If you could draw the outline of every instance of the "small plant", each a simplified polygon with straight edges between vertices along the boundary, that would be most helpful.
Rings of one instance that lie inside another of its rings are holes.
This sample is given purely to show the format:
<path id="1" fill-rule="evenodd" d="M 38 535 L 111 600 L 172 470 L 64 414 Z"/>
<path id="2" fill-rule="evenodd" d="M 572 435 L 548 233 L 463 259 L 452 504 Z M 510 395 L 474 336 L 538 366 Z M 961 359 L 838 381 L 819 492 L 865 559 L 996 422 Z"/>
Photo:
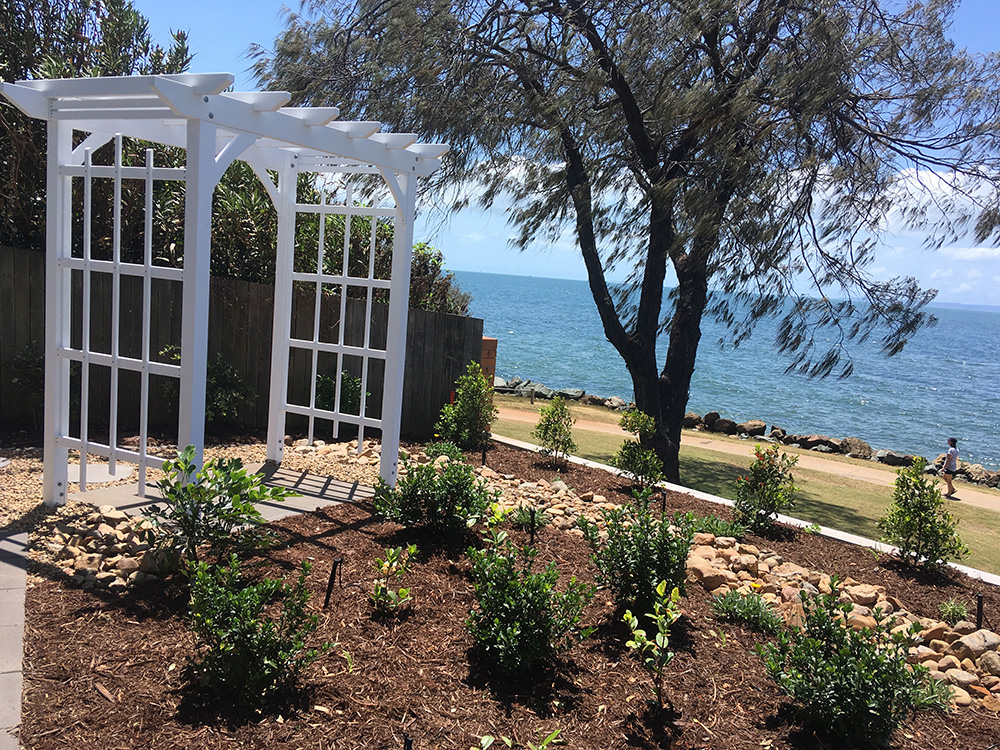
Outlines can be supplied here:
<path id="1" fill-rule="evenodd" d="M 214 361 L 209 361 L 206 373 L 206 409 L 205 418 L 207 424 L 232 424 L 238 422 L 238 410 L 240 406 L 254 398 L 256 393 L 243 379 L 234 366 L 219 353 Z M 169 345 L 160 351 L 160 356 L 172 364 L 179 364 L 182 356 L 180 346 Z M 178 396 L 179 381 L 169 377 L 164 385 L 164 397 L 168 400 L 176 400 Z"/>
<path id="2" fill-rule="evenodd" d="M 362 385 L 361 378 L 352 376 L 346 369 L 341 371 L 340 414 L 359 415 L 360 411 Z M 328 375 L 317 375 L 315 400 L 317 408 L 331 411 L 335 411 L 336 397 L 336 378 Z M 371 396 L 370 392 L 365 396 Z"/>
<path id="3" fill-rule="evenodd" d="M 645 630 L 639 628 L 639 620 L 628 609 L 622 617 L 631 631 L 631 638 L 625 645 L 639 653 L 647 670 L 652 674 L 654 686 L 653 690 L 660 708 L 665 706 L 663 685 L 666 668 L 674 657 L 674 653 L 668 650 L 670 629 L 679 617 L 681 613 L 679 605 L 679 590 L 675 587 L 668 595 L 666 591 L 667 581 L 662 581 L 656 586 L 652 613 L 648 613 L 647 617 L 657 627 L 657 632 L 653 639 L 648 638 Z"/>
<path id="4" fill-rule="evenodd" d="M 376 611 L 383 614 L 392 612 L 412 602 L 411 588 L 393 588 L 394 584 L 401 582 L 408 572 L 410 559 L 417 553 L 416 545 L 410 544 L 404 552 L 403 547 L 389 548 L 385 550 L 385 559 L 377 558 L 374 567 L 376 575 L 373 590 L 370 596 Z"/>
<path id="5" fill-rule="evenodd" d="M 477 479 L 471 466 L 464 463 L 449 462 L 440 473 L 433 464 L 410 465 L 407 474 L 399 479 L 395 489 L 380 479 L 377 483 L 373 500 L 376 511 L 385 517 L 407 526 L 423 525 L 441 527 L 472 526 L 499 496 L 498 492 L 489 488 L 485 480 Z"/>
<path id="6" fill-rule="evenodd" d="M 530 434 L 542 447 L 541 451 L 543 455 L 552 456 L 556 462 L 565 463 L 568 457 L 577 447 L 572 438 L 572 427 L 576 420 L 572 417 L 567 402 L 557 395 L 550 403 L 542 406 L 539 412 L 539 421 Z"/>
<path id="7" fill-rule="evenodd" d="M 736 482 L 736 495 L 732 512 L 737 521 L 758 532 L 767 532 L 773 525 L 776 515 L 794 507 L 794 495 L 798 490 L 794 484 L 791 472 L 797 461 L 797 457 L 779 452 L 778 446 L 761 447 L 758 443 L 754 448 L 755 460 L 750 464 L 748 475 L 739 477 Z"/>
<path id="8" fill-rule="evenodd" d="M 907 564 L 931 570 L 937 570 L 950 560 L 959 560 L 968 554 L 968 549 L 962 542 L 956 530 L 958 523 L 944 508 L 944 501 L 936 482 L 924 476 L 923 472 L 925 464 L 924 459 L 916 458 L 912 466 L 899 469 L 895 483 L 893 501 L 886 516 L 879 520 L 878 525 L 883 534 L 882 540 L 898 547 L 900 558 Z"/>
<path id="9" fill-rule="evenodd" d="M 207 545 L 218 554 L 235 547 L 258 548 L 267 544 L 269 538 L 263 529 L 264 518 L 256 508 L 256 504 L 282 501 L 296 494 L 284 488 L 263 486 L 260 476 L 247 473 L 239 459 L 215 459 L 208 461 L 199 472 L 194 462 L 195 452 L 194 446 L 187 446 L 176 458 L 163 463 L 164 478 L 157 483 L 165 505 L 152 505 L 147 512 L 160 529 L 165 531 L 168 546 L 186 560 L 197 561 L 199 547 Z"/>
<path id="10" fill-rule="evenodd" d="M 965 603 L 959 601 L 954 599 L 949 599 L 942 602 L 937 606 L 941 614 L 942 620 L 950 626 L 955 626 L 958 622 L 968 620 L 969 615 Z"/>
<path id="11" fill-rule="evenodd" d="M 317 627 L 317 617 L 307 612 L 309 593 L 305 585 L 310 565 L 304 562 L 296 582 L 292 585 L 266 578 L 254 585 L 241 580 L 237 557 L 232 554 L 227 565 L 216 567 L 201 563 L 190 565 L 191 588 L 190 621 L 199 643 L 200 661 L 194 667 L 202 685 L 207 688 L 220 700 L 231 701 L 241 706 L 258 707 L 290 689 L 303 669 L 314 661 L 327 647 L 307 649 L 304 641 Z M 268 610 L 280 610 L 270 617 Z"/>
<path id="12" fill-rule="evenodd" d="M 729 521 L 713 515 L 706 516 L 694 516 L 692 523 L 693 531 L 712 534 L 717 537 L 731 537 L 737 539 L 741 539 L 748 531 L 747 527 L 735 521 Z"/>
<path id="13" fill-rule="evenodd" d="M 571 578 L 564 591 L 557 591 L 556 586 L 560 574 L 554 561 L 539 572 L 531 570 L 538 551 L 532 548 L 516 549 L 505 532 L 493 530 L 485 550 L 469 549 L 478 608 L 471 611 L 465 624 L 486 665 L 504 675 L 526 674 L 541 664 L 550 662 L 562 651 L 590 635 L 594 629 L 579 627 L 583 609 L 593 596 L 595 588 Z"/>
<path id="14" fill-rule="evenodd" d="M 810 535 L 815 535 L 821 532 L 822 528 L 819 524 L 815 523 L 810 523 L 802 528 L 803 532 Z"/>
<path id="15" fill-rule="evenodd" d="M 557 729 L 540 739 L 538 746 L 529 741 L 524 745 L 529 750 L 544 750 L 551 745 L 564 745 L 567 743 L 558 736 L 562 733 L 560 729 Z M 479 746 L 470 748 L 470 750 L 488 750 L 492 748 L 497 738 L 490 735 L 485 735 L 480 738 Z M 507 748 L 514 748 L 514 739 L 500 734 L 499 738 Z"/>
<path id="16" fill-rule="evenodd" d="M 763 599 L 759 594 L 752 594 L 744 596 L 734 591 L 730 591 L 723 595 L 714 597 L 712 603 L 713 614 L 718 620 L 743 624 L 754 630 L 772 635 L 776 635 L 781 629 L 783 621 Z"/>
<path id="17" fill-rule="evenodd" d="M 641 443 L 652 438 L 655 433 L 655 419 L 637 409 L 624 412 L 619 422 L 621 428 L 638 436 L 639 440 L 631 439 L 625 440 L 611 459 L 610 464 L 619 470 L 622 475 L 626 476 L 643 488 L 653 485 L 663 480 L 663 465 L 655 450 Z"/>
<path id="18" fill-rule="evenodd" d="M 511 522 L 515 527 L 527 530 L 533 528 L 537 530 L 548 524 L 551 520 L 550 516 L 541 509 L 535 508 L 531 508 L 522 504 L 517 506 L 511 513 Z"/>
<path id="19" fill-rule="evenodd" d="M 457 462 L 464 462 L 464 456 L 460 448 L 453 443 L 448 441 L 429 442 L 425 447 L 424 453 L 430 458 L 433 459 L 443 456 L 447 456 L 450 461 Z"/>
<path id="20" fill-rule="evenodd" d="M 488 439 L 493 421 L 497 418 L 498 411 L 492 400 L 493 390 L 483 374 L 478 363 L 472 361 L 467 368 L 467 372 L 456 381 L 455 403 L 444 405 L 434 429 L 437 435 L 444 440 L 450 441 L 464 449 L 475 449 L 484 445 Z"/>
<path id="21" fill-rule="evenodd" d="M 686 562 L 692 539 L 691 516 L 677 516 L 672 520 L 664 517 L 656 518 L 648 507 L 640 505 L 601 511 L 606 524 L 607 540 L 602 541 L 596 525 L 581 515 L 579 525 L 592 548 L 594 561 L 599 571 L 598 583 L 609 588 L 618 606 L 636 611 L 649 611 L 653 606 L 655 590 L 659 582 L 665 580 L 670 588 L 678 588 L 683 594 L 686 575 Z"/>
<path id="22" fill-rule="evenodd" d="M 887 746 L 893 733 L 908 713 L 926 699 L 927 669 L 907 664 L 908 636 L 904 633 L 890 633 L 880 614 L 876 613 L 876 628 L 858 631 L 844 626 L 844 620 L 853 608 L 851 602 L 839 602 L 836 581 L 831 581 L 835 593 L 810 597 L 801 595 L 806 614 L 803 630 L 780 631 L 776 644 L 758 647 L 769 675 L 784 693 L 792 697 L 803 725 L 832 739 L 837 745 L 862 748 Z"/>

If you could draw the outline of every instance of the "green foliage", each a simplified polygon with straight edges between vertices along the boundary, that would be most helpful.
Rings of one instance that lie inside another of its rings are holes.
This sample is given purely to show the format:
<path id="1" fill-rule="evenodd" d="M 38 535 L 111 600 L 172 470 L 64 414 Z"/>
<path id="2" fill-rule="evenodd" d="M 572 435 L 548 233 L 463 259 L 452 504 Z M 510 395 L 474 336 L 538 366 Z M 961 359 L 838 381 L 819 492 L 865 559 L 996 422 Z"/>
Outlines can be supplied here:
<path id="1" fill-rule="evenodd" d="M 423 525 L 446 528 L 473 525 L 499 496 L 497 492 L 489 488 L 485 480 L 477 479 L 471 466 L 465 463 L 449 462 L 439 470 L 432 464 L 409 464 L 407 474 L 399 478 L 395 490 L 379 479 L 373 501 L 377 512 L 387 518 L 407 526 Z"/>
<path id="2" fill-rule="evenodd" d="M 561 745 L 567 745 L 566 741 L 560 738 L 561 730 L 557 729 L 542 737 L 543 732 L 539 733 L 539 744 L 535 744 L 530 741 L 525 741 L 525 748 L 528 750 L 544 750 L 550 746 Z M 489 750 L 494 744 L 497 738 L 491 735 L 483 735 L 480 739 L 479 747 L 470 748 L 470 750 Z M 500 734 L 499 738 L 507 748 L 514 748 L 514 739 Z"/>
<path id="3" fill-rule="evenodd" d="M 424 452 L 427 456 L 433 459 L 446 455 L 451 462 L 464 462 L 465 458 L 460 448 L 453 443 L 448 441 L 429 442 L 425 447 Z"/>
<path id="4" fill-rule="evenodd" d="M 254 390 L 245 382 L 231 363 L 224 359 L 220 352 L 215 360 L 209 362 L 206 372 L 206 424 L 232 425 L 238 423 L 238 408 L 256 396 Z M 160 351 L 160 355 L 168 362 L 178 365 L 181 361 L 181 348 L 172 344 Z M 170 377 L 163 385 L 164 399 L 177 400 L 179 391 L 179 381 Z"/>
<path id="5" fill-rule="evenodd" d="M 560 571 L 552 561 L 539 573 L 531 569 L 538 551 L 532 548 L 516 549 L 505 533 L 494 531 L 485 550 L 469 549 L 478 608 L 471 611 L 466 625 L 485 664 L 489 669 L 507 675 L 526 674 L 542 664 L 551 662 L 560 652 L 591 634 L 593 629 L 579 627 L 583 609 L 593 596 L 595 588 L 571 578 L 563 592 L 556 589 Z"/>
<path id="6" fill-rule="evenodd" d="M 747 527 L 735 521 L 726 520 L 714 515 L 706 516 L 694 516 L 692 522 L 692 527 L 694 532 L 710 533 L 717 537 L 731 537 L 737 539 L 741 539 L 747 532 Z"/>
<path id="7" fill-rule="evenodd" d="M 969 616 L 966 604 L 955 599 L 949 599 L 939 603 L 938 608 L 944 622 L 950 626 L 954 626 L 961 621 L 967 621 Z"/>
<path id="8" fill-rule="evenodd" d="M 499 412 L 492 402 L 493 389 L 484 376 L 478 363 L 472 362 L 468 365 L 466 374 L 459 377 L 456 383 L 455 402 L 443 406 L 434 429 L 437 436 L 444 440 L 452 442 L 464 449 L 475 449 L 485 444 L 489 436 L 492 424 Z"/>
<path id="9" fill-rule="evenodd" d="M 655 418 L 637 409 L 629 409 L 623 413 L 619 421 L 619 426 L 625 431 L 637 435 L 640 439 L 645 440 L 651 439 L 655 433 Z"/>
<path id="10" fill-rule="evenodd" d="M 781 629 L 783 622 L 781 618 L 763 599 L 759 594 L 752 594 L 744 596 L 734 591 L 730 591 L 723 595 L 714 597 L 712 603 L 713 614 L 717 620 L 740 623 L 760 632 L 776 635 Z"/>
<path id="11" fill-rule="evenodd" d="M 329 646 L 307 650 L 305 640 L 317 628 L 318 618 L 306 611 L 310 595 L 305 585 L 310 566 L 304 561 L 297 580 L 293 585 L 266 578 L 258 583 L 248 583 L 241 579 L 237 557 L 233 555 L 225 567 L 212 567 L 203 562 L 191 565 L 191 627 L 197 636 L 201 661 L 195 665 L 201 684 L 222 701 L 248 707 L 259 707 L 293 687 L 298 675 Z"/>
<path id="12" fill-rule="evenodd" d="M 41 419 L 44 411 L 45 379 L 45 367 L 44 356 L 36 346 L 27 346 L 18 353 L 12 363 L 13 374 L 11 381 L 19 396 L 30 409 L 34 425 L 37 430 L 41 425 Z"/>
<path id="13" fill-rule="evenodd" d="M 397 584 L 409 573 L 409 564 L 411 559 L 417 552 L 417 547 L 411 543 L 404 552 L 403 547 L 389 548 L 385 550 L 385 559 L 377 558 L 374 567 L 376 575 L 373 590 L 370 596 L 376 611 L 380 613 L 389 613 L 412 602 L 411 588 L 392 588 Z"/>
<path id="14" fill-rule="evenodd" d="M 794 702 L 799 717 L 807 728 L 829 738 L 840 747 L 887 747 L 894 731 L 926 691 L 922 684 L 927 678 L 927 670 L 917 665 L 910 671 L 906 659 L 909 642 L 906 633 L 892 634 L 878 613 L 876 628 L 857 631 L 844 625 L 844 619 L 853 608 L 851 602 L 839 602 L 834 581 L 834 593 L 810 598 L 803 593 L 802 600 L 806 613 L 804 630 L 781 630 L 775 644 L 758 648 L 769 675 Z"/>
<path id="15" fill-rule="evenodd" d="M 444 269 L 442 252 L 421 241 L 414 245 L 411 266 L 410 307 L 436 312 L 465 316 L 469 314 L 470 294 L 461 290 L 452 274 Z"/>
<path id="16" fill-rule="evenodd" d="M 179 552 L 184 559 L 194 561 L 198 559 L 198 547 L 207 544 L 216 555 L 236 547 L 257 548 L 268 542 L 268 536 L 262 529 L 264 519 L 255 506 L 260 503 L 280 502 L 296 494 L 284 488 L 263 486 L 259 476 L 247 473 L 239 459 L 212 459 L 199 471 L 194 463 L 195 449 L 190 445 L 177 454 L 177 458 L 163 463 L 164 478 L 157 483 L 165 505 L 153 504 L 147 513 L 165 533 L 168 546 Z"/>
<path id="17" fill-rule="evenodd" d="M 777 515 L 794 507 L 794 495 L 798 490 L 793 481 L 791 470 L 797 462 L 797 457 L 781 453 L 777 446 L 769 446 L 765 449 L 758 444 L 753 449 L 755 460 L 750 464 L 748 475 L 739 477 L 736 481 L 736 496 L 733 507 L 734 518 L 740 523 L 758 532 L 765 532 L 771 528 Z"/>
<path id="18" fill-rule="evenodd" d="M 511 523 L 516 527 L 529 530 L 533 527 L 537 530 L 550 523 L 551 517 L 540 508 L 531 508 L 520 503 L 513 511 L 511 515 Z"/>
<path id="19" fill-rule="evenodd" d="M 361 378 L 352 376 L 348 371 L 344 370 L 341 372 L 340 413 L 354 415 L 360 415 L 361 393 Z M 316 384 L 316 404 L 317 408 L 334 411 L 334 406 L 337 402 L 336 395 L 336 378 L 328 375 L 317 375 Z M 366 397 L 370 397 L 371 393 L 366 393 Z"/>
<path id="20" fill-rule="evenodd" d="M 666 668 L 674 657 L 674 653 L 668 650 L 669 644 L 670 629 L 679 617 L 681 613 L 679 605 L 679 591 L 675 586 L 669 594 L 666 593 L 666 581 L 662 581 L 656 586 L 652 613 L 647 613 L 647 618 L 656 626 L 657 632 L 653 639 L 649 639 L 645 630 L 639 628 L 639 620 L 628 610 L 623 614 L 623 619 L 629 628 L 632 638 L 625 645 L 639 653 L 647 670 L 651 673 L 654 685 L 653 690 L 661 710 L 665 705 L 663 685 Z"/>
<path id="21" fill-rule="evenodd" d="M 621 474 L 626 476 L 643 487 L 654 485 L 663 480 L 663 463 L 652 448 L 645 447 L 639 441 L 627 439 L 621 445 L 616 453 L 610 460 L 610 464 L 619 470 Z"/>
<path id="22" fill-rule="evenodd" d="M 649 612 L 653 605 L 656 586 L 663 580 L 669 588 L 678 588 L 683 594 L 686 575 L 686 563 L 692 540 L 691 515 L 674 517 L 673 521 L 666 517 L 656 518 L 648 507 L 640 505 L 601 511 L 607 529 L 607 540 L 602 542 L 596 525 L 581 515 L 578 522 L 593 550 L 594 561 L 599 571 L 598 582 L 611 590 L 617 607 Z"/>
<path id="23" fill-rule="evenodd" d="M 898 547 L 900 558 L 908 564 L 932 570 L 940 568 L 950 560 L 959 560 L 968 554 L 968 549 L 962 542 L 957 532 L 958 520 L 945 510 L 943 497 L 935 481 L 924 476 L 923 472 L 925 461 L 917 457 L 912 466 L 898 469 L 895 483 L 893 501 L 886 516 L 879 520 L 878 527 L 883 532 L 882 540 Z"/>
<path id="24" fill-rule="evenodd" d="M 541 452 L 545 455 L 551 455 L 557 462 L 565 462 L 567 458 L 577 447 L 572 438 L 572 427 L 576 420 L 572 417 L 567 402 L 557 395 L 549 403 L 542 406 L 539 412 L 539 421 L 530 434 L 542 447 Z"/>

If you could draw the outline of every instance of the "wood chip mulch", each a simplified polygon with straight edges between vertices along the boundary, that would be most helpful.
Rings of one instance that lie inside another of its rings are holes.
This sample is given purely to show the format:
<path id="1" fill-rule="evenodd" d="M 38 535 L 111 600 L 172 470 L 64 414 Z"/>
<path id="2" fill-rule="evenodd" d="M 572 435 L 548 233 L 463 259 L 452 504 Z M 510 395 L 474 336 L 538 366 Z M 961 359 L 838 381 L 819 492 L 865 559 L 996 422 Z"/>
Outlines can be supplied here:
<path id="1" fill-rule="evenodd" d="M 465 548 L 476 539 L 440 539 L 379 520 L 368 506 L 357 504 L 331 507 L 276 523 L 284 542 L 258 559 L 254 574 L 290 578 L 301 561 L 312 561 L 310 606 L 321 619 L 312 641 L 335 644 L 304 674 L 301 691 L 278 713 L 224 719 L 225 711 L 193 702 L 186 665 L 195 652 L 195 641 L 184 621 L 188 597 L 180 585 L 150 586 L 120 598 L 69 588 L 57 572 L 33 580 L 27 592 L 21 743 L 32 750 L 69 747 L 102 750 L 117 748 L 404 748 L 407 735 L 415 748 L 478 748 L 481 735 L 507 735 L 522 749 L 557 730 L 570 748 L 714 748 L 740 750 L 823 747 L 818 739 L 795 728 L 787 701 L 768 678 L 754 647 L 764 636 L 712 619 L 708 595 L 693 585 L 682 602 L 684 615 L 674 627 L 670 645 L 677 654 L 666 685 L 671 707 L 663 713 L 650 704 L 650 678 L 629 651 L 606 592 L 599 592 L 585 612 L 585 622 L 598 626 L 595 635 L 567 652 L 556 669 L 515 683 L 490 680 L 476 662 L 463 623 L 474 603 Z M 975 592 L 983 590 L 987 615 L 1000 626 L 1000 592 L 958 575 L 929 580 L 912 577 L 865 550 L 789 530 L 776 539 L 748 539 L 799 564 L 885 587 L 913 611 L 933 617 L 941 600 L 955 597 L 973 604 Z M 1000 718 L 977 706 L 948 715 L 928 711 L 909 718 L 896 736 L 896 747 L 908 749 L 983 750 L 1000 739 Z M 408 617 L 374 619 L 369 601 L 373 562 L 386 548 L 413 541 L 421 549 L 409 579 L 415 600 Z M 538 533 L 539 565 L 555 559 L 563 575 L 590 580 L 595 573 L 586 544 L 575 536 L 546 527 Z M 557 478 L 539 457 L 494 444 L 486 458 L 490 468 L 528 480 Z M 561 476 L 576 491 L 588 489 L 623 502 L 628 491 L 621 480 L 598 470 L 571 465 Z M 727 509 L 673 493 L 667 499 L 668 509 L 727 516 Z M 322 607 L 332 559 L 343 558 L 343 574 L 325 611 Z M 526 542 L 524 532 L 511 531 L 516 542 Z"/>

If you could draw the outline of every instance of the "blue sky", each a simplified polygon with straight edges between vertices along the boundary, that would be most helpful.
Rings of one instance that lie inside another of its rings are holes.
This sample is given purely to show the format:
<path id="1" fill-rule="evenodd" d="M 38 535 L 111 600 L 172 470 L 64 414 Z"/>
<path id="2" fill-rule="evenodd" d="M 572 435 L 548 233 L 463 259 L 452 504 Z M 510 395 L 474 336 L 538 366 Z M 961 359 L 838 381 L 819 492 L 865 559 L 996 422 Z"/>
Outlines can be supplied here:
<path id="1" fill-rule="evenodd" d="M 195 56 L 191 72 L 234 72 L 238 91 L 254 89 L 246 53 L 251 42 L 267 48 L 284 25 L 285 7 L 299 8 L 296 1 L 289 6 L 277 0 L 134 0 L 134 4 L 149 20 L 153 38 L 163 43 L 171 29 L 187 29 Z M 585 278 L 584 267 L 571 236 L 551 246 L 520 252 L 508 248 L 507 240 L 512 233 L 500 209 L 488 214 L 471 208 L 452 217 L 443 227 L 438 217 L 417 223 L 417 240 L 427 240 L 443 251 L 449 269 L 580 279 Z M 938 301 L 954 303 L 1000 305 L 1000 249 L 961 242 L 934 252 L 921 248 L 921 237 L 903 232 L 890 236 L 872 267 L 872 274 L 885 279 L 901 274 L 917 276 L 924 286 L 939 289 Z M 975 52 L 1000 51 L 1000 3 L 996 0 L 963 0 L 955 17 L 953 36 L 958 43 Z"/>

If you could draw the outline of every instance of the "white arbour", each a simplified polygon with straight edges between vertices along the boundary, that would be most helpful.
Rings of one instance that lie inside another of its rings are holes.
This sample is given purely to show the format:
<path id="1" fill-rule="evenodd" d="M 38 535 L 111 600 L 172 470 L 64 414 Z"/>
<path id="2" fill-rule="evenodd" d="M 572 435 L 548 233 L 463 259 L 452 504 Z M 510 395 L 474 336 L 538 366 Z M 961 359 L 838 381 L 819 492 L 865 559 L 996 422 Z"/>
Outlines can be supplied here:
<path id="1" fill-rule="evenodd" d="M 359 450 L 366 430 L 379 429 L 383 440 L 381 477 L 392 485 L 396 479 L 408 298 L 417 180 L 437 170 L 448 145 L 418 143 L 415 134 L 383 133 L 378 122 L 339 122 L 337 108 L 287 108 L 290 96 L 283 92 L 230 92 L 232 74 L 184 74 L 26 81 L 0 84 L 0 92 L 28 115 L 48 121 L 45 349 L 45 448 L 44 501 L 51 506 L 66 503 L 69 450 L 80 452 L 80 489 L 87 489 L 87 454 L 106 456 L 113 472 L 117 460 L 138 463 L 140 495 L 145 484 L 150 376 L 179 379 L 178 445 L 195 445 L 199 466 L 203 455 L 206 394 L 212 194 L 225 169 L 237 158 L 249 163 L 276 207 L 278 221 L 267 457 L 281 462 L 288 413 L 307 418 L 310 441 L 317 420 L 357 425 Z M 179 181 L 185 186 L 182 269 L 156 264 L 152 249 L 153 187 L 156 181 Z M 183 289 L 180 364 L 158 361 L 150 350 L 150 302 L 153 283 L 180 283 Z M 301 214 L 342 215 L 346 226 L 342 268 L 330 268 L 323 258 L 325 221 L 320 221 L 316 265 L 295 269 L 296 220 Z M 374 230 L 369 240 L 367 276 L 349 273 L 350 219 L 361 216 L 393 223 L 392 276 L 378 279 L 374 269 Z M 125 181 L 141 181 L 145 193 L 142 263 L 122 260 L 122 186 Z M 95 258 L 92 252 L 91 219 L 93 185 L 99 180 L 111 181 L 113 196 L 113 230 L 111 258 Z M 138 447 L 122 447 L 117 435 L 119 376 L 139 377 L 141 401 Z M 141 343 L 122 348 L 120 294 L 125 279 L 142 286 L 143 311 Z M 107 439 L 96 439 L 89 433 L 91 368 L 104 368 L 110 377 Z M 147 149 L 143 165 L 123 164 L 122 136 L 186 150 L 185 167 L 157 166 L 154 149 Z M 295 286 L 315 289 L 315 313 L 311 333 L 291 336 L 292 294 Z M 289 363 L 293 351 L 312 368 L 309 404 L 288 403 Z M 362 377 L 359 414 L 341 413 L 341 373 L 349 356 Z M 320 356 L 335 362 L 336 397 L 331 408 L 317 408 L 315 383 Z M 316 173 L 337 190 L 328 191 L 320 204 L 299 204 L 295 193 L 298 174 Z M 345 339 L 345 307 L 349 292 L 365 301 L 366 317 L 362 341 Z M 91 291 L 98 274 L 111 281 L 111 320 L 92 321 Z M 324 290 L 338 290 L 341 309 L 336 335 L 320 330 L 319 316 Z M 384 369 L 381 413 L 375 416 L 367 406 L 368 375 L 372 364 Z M 371 336 L 373 296 L 382 289 L 390 295 L 385 335 Z M 80 363 L 78 416 L 71 425 L 71 362 Z M 110 351 L 96 351 L 90 339 L 93 325 L 110 326 Z M 92 153 L 111 142 L 115 154 L 111 164 L 93 164 Z M 74 273 L 81 292 L 74 302 Z"/>

